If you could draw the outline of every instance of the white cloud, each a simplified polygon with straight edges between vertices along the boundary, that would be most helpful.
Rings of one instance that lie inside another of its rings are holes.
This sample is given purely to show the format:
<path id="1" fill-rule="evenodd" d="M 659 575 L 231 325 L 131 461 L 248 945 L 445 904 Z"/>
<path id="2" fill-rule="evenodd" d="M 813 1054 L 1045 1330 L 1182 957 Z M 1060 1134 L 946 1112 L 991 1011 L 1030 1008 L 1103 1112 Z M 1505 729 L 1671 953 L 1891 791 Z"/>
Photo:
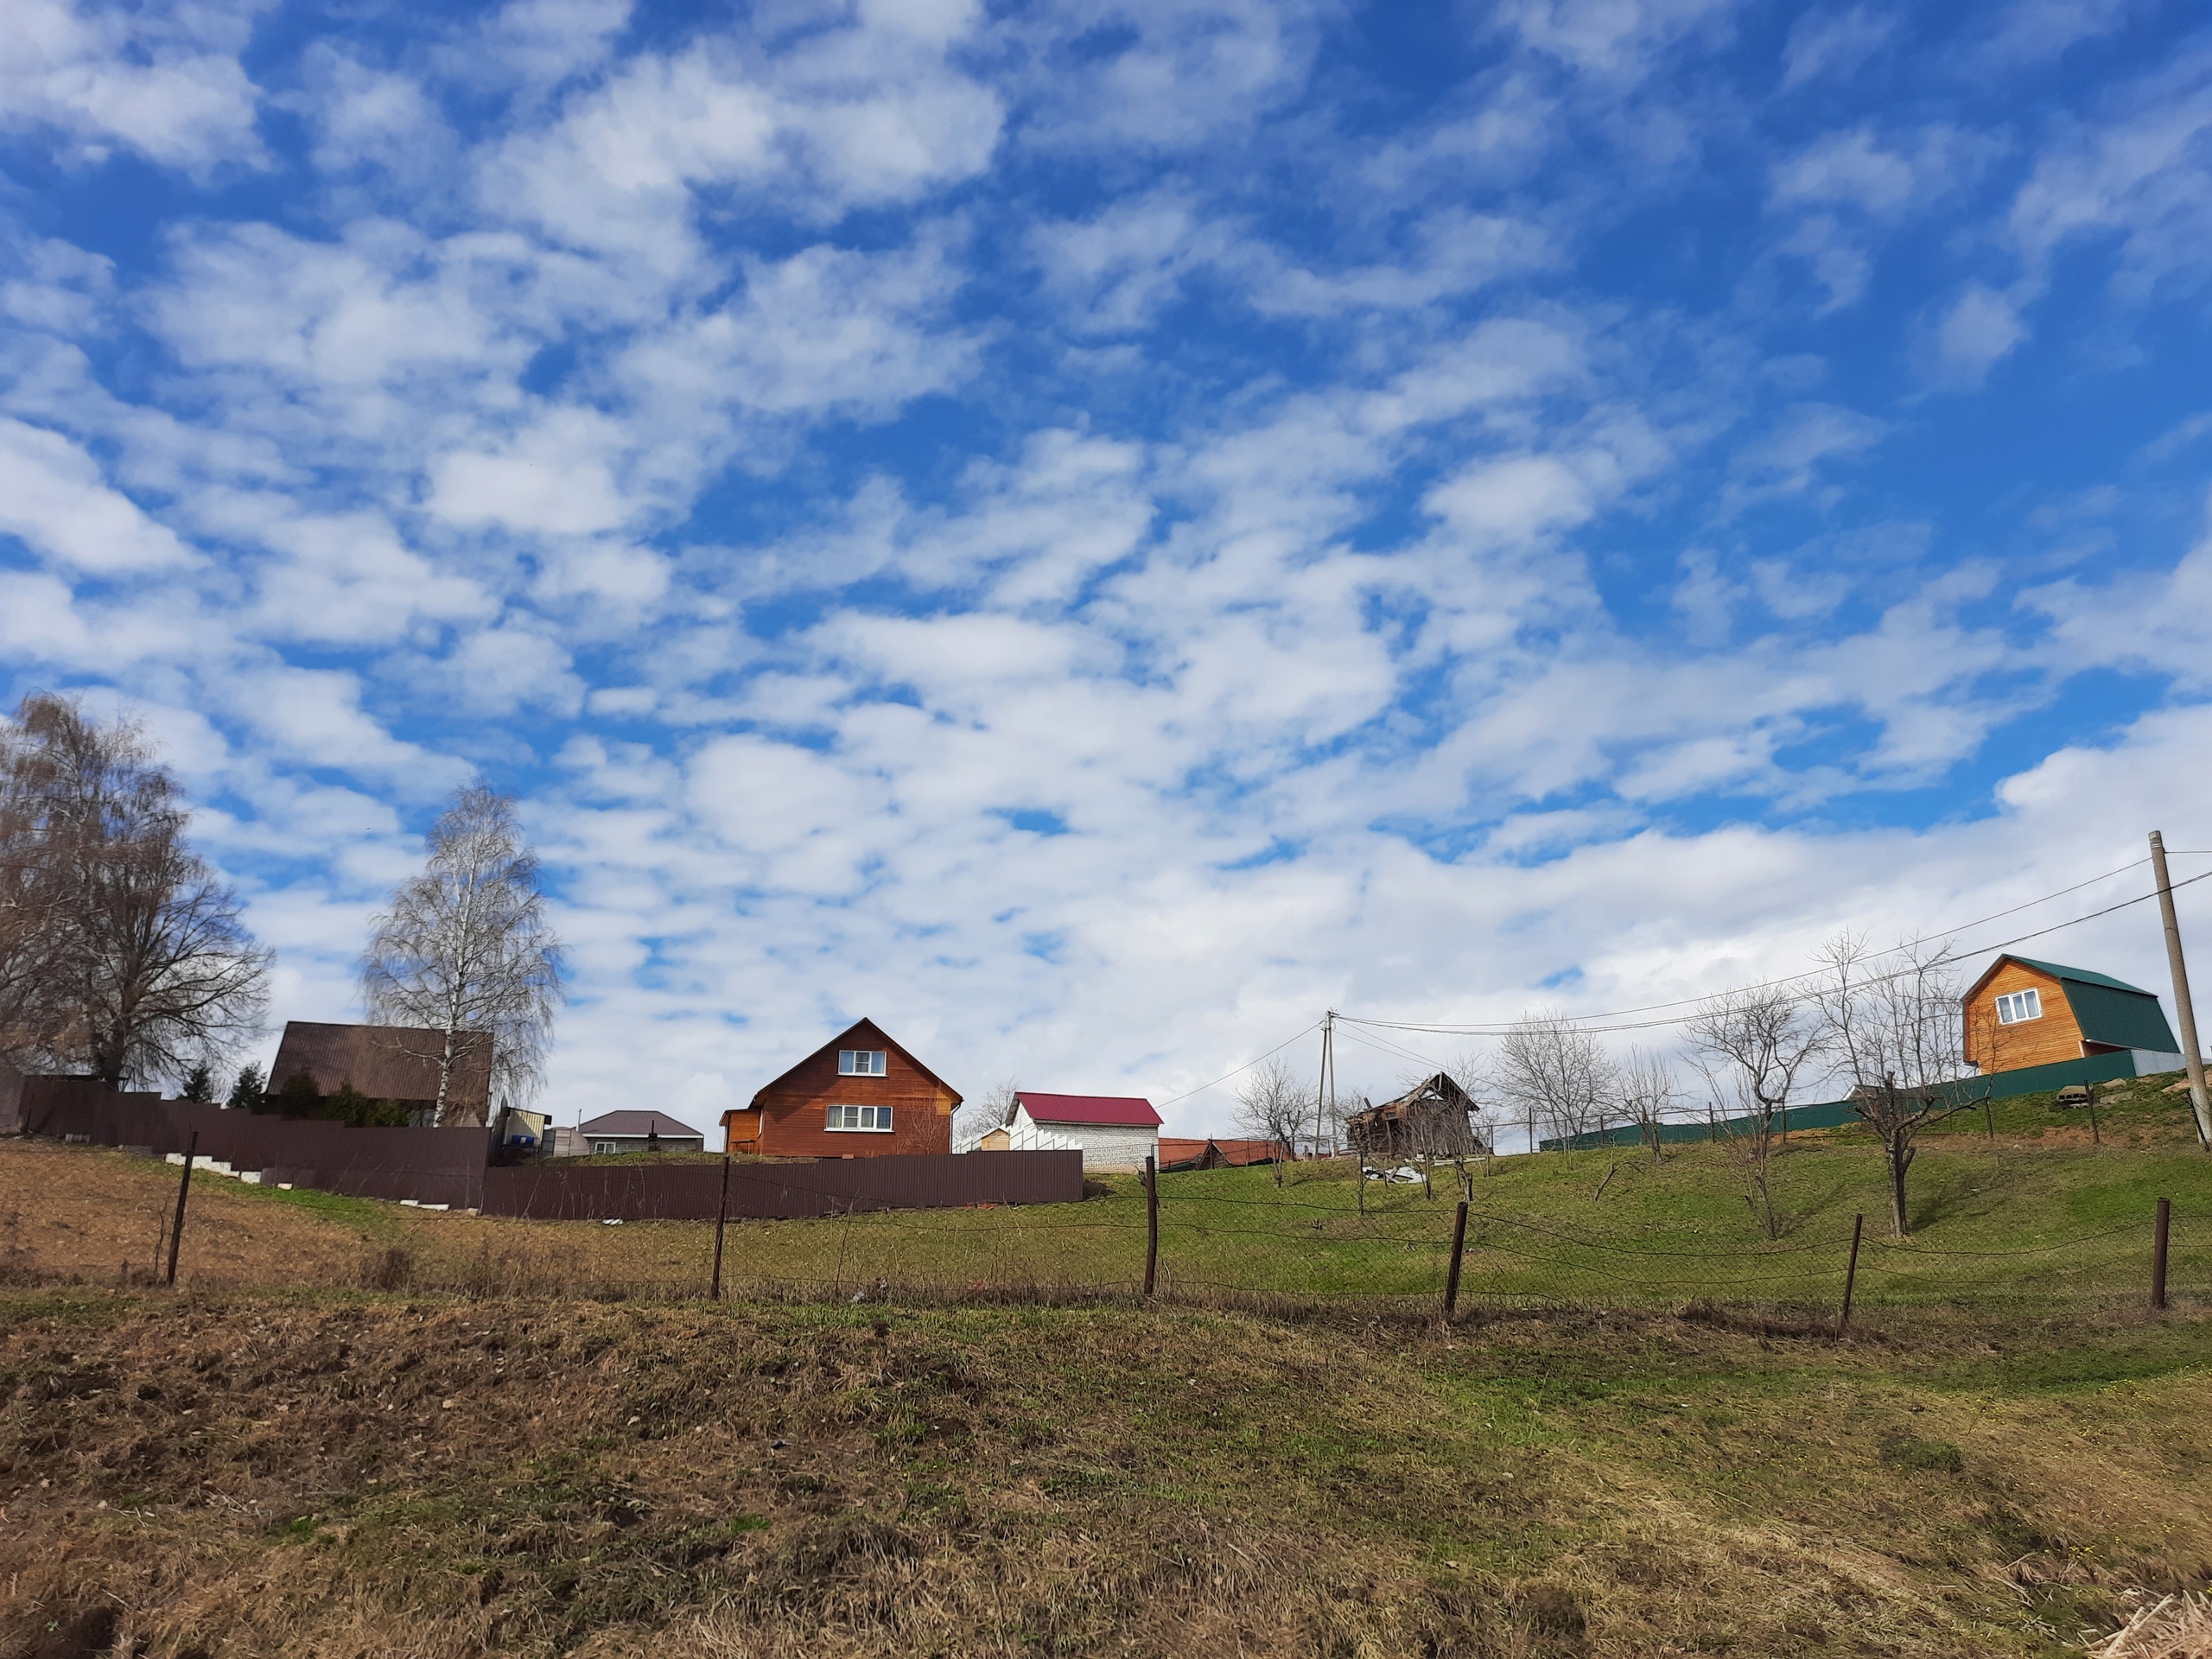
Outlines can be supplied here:
<path id="1" fill-rule="evenodd" d="M 1897 32 L 1897 19 L 1861 4 L 1844 10 L 1811 10 L 1801 16 L 1792 26 L 1785 45 L 1783 87 L 1787 89 L 1816 79 L 1847 76 L 1875 54 Z"/>
<path id="2" fill-rule="evenodd" d="M 1932 379 L 1943 389 L 1953 391 L 1980 386 L 1992 366 L 2010 354 L 2027 334 L 2027 327 L 2012 299 L 1985 284 L 1970 283 L 1946 310 L 1934 329 Z"/>
<path id="3" fill-rule="evenodd" d="M 151 518 L 126 496 L 105 485 L 99 465 L 80 448 L 59 434 L 0 417 L 0 531 L 20 537 L 41 555 L 65 566 L 100 576 L 175 569 L 194 563 L 194 556 L 168 527 Z"/>
<path id="4" fill-rule="evenodd" d="M 0 37 L 0 123 L 18 129 L 55 129 L 74 139 L 74 149 L 87 160 L 100 160 L 111 146 L 135 149 L 157 163 L 200 170 L 222 161 L 259 162 L 264 156 L 254 130 L 257 93 L 237 60 L 259 6 L 157 3 L 134 8 L 80 7 L 67 0 L 14 0 Z"/>

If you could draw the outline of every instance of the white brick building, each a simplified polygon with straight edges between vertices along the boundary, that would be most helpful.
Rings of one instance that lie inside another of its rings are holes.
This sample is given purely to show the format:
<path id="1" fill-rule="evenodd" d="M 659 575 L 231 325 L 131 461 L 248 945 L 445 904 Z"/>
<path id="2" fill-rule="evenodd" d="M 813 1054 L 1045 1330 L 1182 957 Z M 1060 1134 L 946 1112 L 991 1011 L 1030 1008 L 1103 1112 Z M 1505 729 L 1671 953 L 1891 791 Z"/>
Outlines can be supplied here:
<path id="1" fill-rule="evenodd" d="M 1142 1097 L 1071 1096 L 1022 1091 L 1016 1095 L 1013 1113 L 1006 1127 L 1007 1148 L 1014 1150 L 1077 1150 L 1083 1154 L 1085 1173 L 1141 1170 L 1147 1156 L 1157 1156 L 1160 1117 Z"/>

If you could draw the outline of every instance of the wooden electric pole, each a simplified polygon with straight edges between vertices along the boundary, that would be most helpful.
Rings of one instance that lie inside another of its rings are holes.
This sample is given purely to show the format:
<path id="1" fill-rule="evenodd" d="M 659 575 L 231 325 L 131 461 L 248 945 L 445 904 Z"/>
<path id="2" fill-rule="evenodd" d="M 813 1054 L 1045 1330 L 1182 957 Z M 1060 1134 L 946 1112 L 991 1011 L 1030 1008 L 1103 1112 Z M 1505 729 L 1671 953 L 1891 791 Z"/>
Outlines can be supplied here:
<path id="1" fill-rule="evenodd" d="M 2193 1116 L 2201 1147 L 2212 1152 L 2212 1100 L 2208 1100 L 2204 1068 L 2197 1037 L 2181 937 L 2171 893 L 2162 833 L 2153 830 L 2149 836 L 2150 852 L 2157 882 Z"/>

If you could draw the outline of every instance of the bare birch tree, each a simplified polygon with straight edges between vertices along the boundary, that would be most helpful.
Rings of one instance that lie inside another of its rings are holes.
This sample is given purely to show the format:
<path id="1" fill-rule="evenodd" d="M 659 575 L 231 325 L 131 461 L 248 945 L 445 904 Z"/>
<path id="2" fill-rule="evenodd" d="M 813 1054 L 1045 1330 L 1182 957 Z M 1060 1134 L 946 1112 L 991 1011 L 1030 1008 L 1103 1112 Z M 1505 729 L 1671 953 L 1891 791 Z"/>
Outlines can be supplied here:
<path id="1" fill-rule="evenodd" d="M 436 1123 L 458 1121 L 472 1104 L 451 1099 L 456 1071 L 487 1058 L 490 1094 L 512 1103 L 529 1100 L 540 1083 L 552 1019 L 563 999 L 564 950 L 547 922 L 537 854 L 524 843 L 512 800 L 479 783 L 461 789 L 427 835 L 427 869 L 397 890 L 389 909 L 377 918 L 359 967 L 363 1001 L 371 1020 L 434 1033 L 423 1057 L 437 1065 Z"/>
<path id="2" fill-rule="evenodd" d="M 1599 1039 L 1554 1012 L 1524 1016 L 1510 1028 L 1500 1045 L 1490 1086 L 1509 1109 L 1524 1117 L 1534 1131 L 1546 1127 L 1565 1144 L 1568 1139 L 1602 1126 L 1618 1085 L 1617 1067 Z"/>
<path id="3" fill-rule="evenodd" d="M 34 1064 L 80 1067 L 110 1085 L 184 1077 L 194 1065 L 226 1054 L 261 1030 L 271 954 L 251 939 L 238 896 L 186 843 L 188 814 L 181 791 L 131 725 L 99 723 L 68 698 L 36 693 L 26 698 L 0 742 L 0 1045 Z"/>
<path id="4" fill-rule="evenodd" d="M 1278 1149 L 1273 1163 L 1275 1184 L 1280 1187 L 1285 1181 L 1284 1162 L 1304 1124 L 1311 1120 L 1313 1109 L 1313 1097 L 1283 1060 L 1277 1057 L 1250 1070 L 1238 1091 L 1237 1128 L 1247 1136 L 1266 1141 Z"/>
<path id="5" fill-rule="evenodd" d="M 1824 970 L 1814 994 L 1835 1072 L 1848 1085 L 1851 1106 L 1883 1141 L 1896 1237 L 1909 1235 L 1907 1180 L 1920 1131 L 1986 1099 L 1988 1084 L 1968 1082 L 1961 1007 L 1961 978 L 1949 947 L 1914 938 L 1878 957 L 1848 931 L 1835 935 L 1818 953 Z"/>
<path id="6" fill-rule="evenodd" d="M 1017 1079 L 1009 1077 L 998 1083 L 980 1100 L 967 1103 L 957 1111 L 952 1128 L 954 1149 L 960 1151 L 973 1150 L 987 1133 L 1012 1125 L 1020 1087 Z"/>
<path id="7" fill-rule="evenodd" d="M 1770 1187 L 1771 1161 L 1778 1124 L 1786 1129 L 1786 1104 L 1799 1074 L 1821 1049 L 1823 1027 L 1801 999 L 1779 987 L 1758 987 L 1722 993 L 1701 1003 L 1686 1028 L 1695 1061 L 1716 1098 L 1732 1097 L 1750 1128 L 1732 1142 L 1746 1167 L 1753 1210 L 1769 1238 L 1779 1237 L 1781 1224 Z"/>
<path id="8" fill-rule="evenodd" d="M 1632 1046 L 1620 1075 L 1619 1085 L 1622 1105 L 1630 1120 L 1635 1122 L 1651 1152 L 1656 1167 L 1661 1161 L 1661 1135 L 1668 1113 L 1679 1106 L 1682 1098 L 1672 1065 L 1666 1056 Z"/>

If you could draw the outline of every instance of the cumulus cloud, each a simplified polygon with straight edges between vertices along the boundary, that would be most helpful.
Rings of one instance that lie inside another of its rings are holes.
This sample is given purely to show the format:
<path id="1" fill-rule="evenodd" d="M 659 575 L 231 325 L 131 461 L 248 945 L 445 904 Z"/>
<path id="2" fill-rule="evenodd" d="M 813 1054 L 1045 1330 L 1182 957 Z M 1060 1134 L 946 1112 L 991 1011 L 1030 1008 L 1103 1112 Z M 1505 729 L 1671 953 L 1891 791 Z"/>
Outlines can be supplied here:
<path id="1" fill-rule="evenodd" d="M 264 155 L 255 131 L 257 93 L 238 61 L 258 6 L 160 3 L 126 10 L 77 5 L 71 0 L 22 0 L 10 8 L 7 28 L 0 33 L 0 124 L 61 135 L 84 160 L 97 162 L 118 147 L 137 152 L 158 163 L 200 171 L 224 161 L 259 162 Z"/>

